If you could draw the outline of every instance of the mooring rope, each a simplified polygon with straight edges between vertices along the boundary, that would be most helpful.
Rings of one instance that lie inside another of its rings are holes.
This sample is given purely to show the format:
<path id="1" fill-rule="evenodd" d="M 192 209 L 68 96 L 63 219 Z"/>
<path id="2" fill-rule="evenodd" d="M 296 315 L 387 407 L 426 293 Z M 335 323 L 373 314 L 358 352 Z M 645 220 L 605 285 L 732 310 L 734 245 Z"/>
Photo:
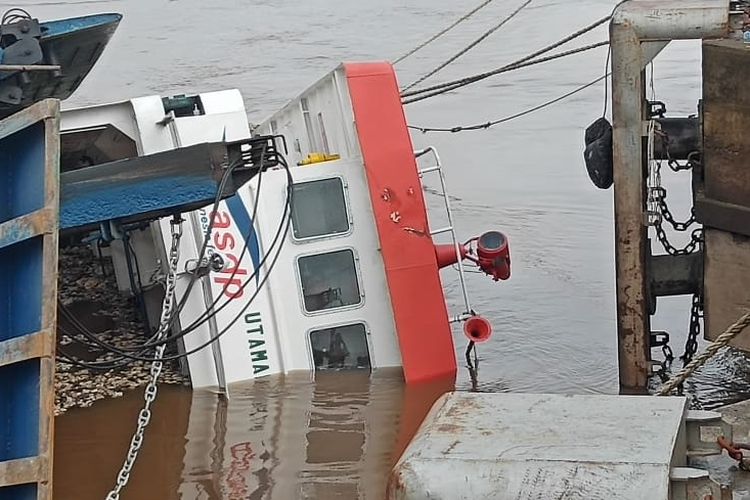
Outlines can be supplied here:
<path id="1" fill-rule="evenodd" d="M 429 72 L 405 87 L 403 90 L 407 90 L 417 85 L 435 74 L 467 53 L 501 27 L 512 19 L 528 5 L 533 1 L 531 0 L 526 0 L 510 14 L 504 18 L 501 22 L 494 26 L 472 42 L 467 46 Z"/>
<path id="2" fill-rule="evenodd" d="M 457 126 L 450 128 L 423 127 L 412 125 L 407 125 L 408 128 L 419 131 L 423 133 L 434 132 L 444 132 L 455 133 L 488 129 L 496 125 L 504 123 L 532 113 L 547 107 L 563 100 L 594 85 L 608 77 L 609 73 L 590 82 L 580 86 L 560 96 L 525 110 L 503 118 L 473 125 Z"/>
<path id="3" fill-rule="evenodd" d="M 484 2 L 465 14 L 449 26 L 434 35 L 427 40 L 420 44 L 401 56 L 392 63 L 395 65 L 407 58 L 431 43 L 454 28 L 459 24 L 467 20 L 480 10 L 495 0 L 485 0 Z"/>
<path id="4" fill-rule="evenodd" d="M 546 62 L 576 54 L 604 46 L 609 45 L 609 41 L 602 41 L 596 43 L 558 53 L 556 54 L 522 62 L 515 62 L 496 69 L 486 76 L 483 76 L 481 79 L 530 66 Z M 403 105 L 407 104 L 445 93 L 463 86 L 465 84 L 457 84 L 452 86 L 436 90 L 432 92 L 408 99 L 401 100 Z"/>
<path id="5" fill-rule="evenodd" d="M 734 323 L 730 326 L 712 343 L 706 349 L 706 350 L 696 357 L 686 366 L 671 379 L 665 383 L 657 394 L 659 396 L 670 395 L 672 391 L 685 382 L 697 369 L 701 367 L 721 349 L 727 346 L 731 340 L 744 330 L 750 325 L 750 310 L 744 314 Z"/>
<path id="6" fill-rule="evenodd" d="M 412 99 L 404 100 L 404 104 L 415 102 L 424 99 L 468 85 L 472 84 L 495 75 L 506 71 L 510 68 L 514 67 L 532 60 L 565 44 L 585 34 L 610 20 L 612 16 L 608 15 L 591 24 L 586 26 L 556 42 L 536 51 L 513 62 L 496 69 L 482 73 L 422 88 L 409 91 L 403 91 L 401 94 L 402 99 L 413 97 Z"/>

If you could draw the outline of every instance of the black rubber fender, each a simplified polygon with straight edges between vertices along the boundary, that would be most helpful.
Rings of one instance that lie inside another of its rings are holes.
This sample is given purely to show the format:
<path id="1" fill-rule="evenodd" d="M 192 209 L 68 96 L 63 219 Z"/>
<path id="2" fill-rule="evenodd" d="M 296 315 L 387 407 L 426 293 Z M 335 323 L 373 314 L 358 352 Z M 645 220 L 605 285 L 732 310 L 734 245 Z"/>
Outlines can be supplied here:
<path id="1" fill-rule="evenodd" d="M 608 189 L 613 183 L 613 156 L 612 133 L 612 126 L 606 118 L 602 117 L 593 122 L 585 131 L 585 141 L 586 147 L 584 151 L 584 159 L 589 177 L 595 186 L 601 189 Z"/>

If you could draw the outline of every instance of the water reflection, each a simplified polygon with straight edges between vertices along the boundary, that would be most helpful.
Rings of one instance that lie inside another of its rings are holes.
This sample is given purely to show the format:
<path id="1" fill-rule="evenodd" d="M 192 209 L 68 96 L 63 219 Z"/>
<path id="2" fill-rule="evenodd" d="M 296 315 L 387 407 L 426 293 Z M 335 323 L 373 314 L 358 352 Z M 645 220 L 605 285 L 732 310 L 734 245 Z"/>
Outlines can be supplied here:
<path id="1" fill-rule="evenodd" d="M 306 374 L 270 378 L 232 387 L 231 399 L 227 401 L 210 392 L 163 386 L 154 407 L 154 417 L 147 433 L 146 443 L 134 470 L 124 498 L 193 500 L 323 498 L 327 499 L 382 498 L 388 472 L 439 395 L 453 388 L 451 379 L 405 388 L 399 371 L 379 372 L 371 377 L 367 373 L 345 372 L 319 374 L 313 383 Z M 111 486 L 125 453 L 142 399 L 139 391 L 120 399 L 97 403 L 93 408 L 72 411 L 57 419 L 55 479 L 55 499 L 102 499 Z"/>

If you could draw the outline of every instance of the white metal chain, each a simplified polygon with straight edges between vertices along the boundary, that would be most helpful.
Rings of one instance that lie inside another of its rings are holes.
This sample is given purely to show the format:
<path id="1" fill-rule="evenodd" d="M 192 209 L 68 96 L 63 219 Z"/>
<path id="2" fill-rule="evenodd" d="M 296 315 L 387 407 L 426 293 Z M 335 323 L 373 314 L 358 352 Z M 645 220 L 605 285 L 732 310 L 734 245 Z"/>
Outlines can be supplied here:
<path id="1" fill-rule="evenodd" d="M 166 348 L 166 344 L 161 344 L 156 347 L 154 360 L 151 364 L 149 382 L 144 392 L 144 405 L 138 416 L 137 427 L 133 435 L 128 452 L 122 467 L 117 476 L 116 485 L 107 495 L 106 500 L 119 500 L 122 489 L 127 485 L 131 472 L 143 443 L 144 432 L 151 419 L 151 406 L 157 395 L 157 383 L 163 367 L 161 359 Z M 155 337 L 157 341 L 163 340 L 168 333 L 175 301 L 175 293 L 176 281 L 179 258 L 179 244 L 182 233 L 182 219 L 171 222 L 171 232 L 172 240 L 169 257 L 169 268 L 166 280 L 166 287 L 159 328 Z"/>

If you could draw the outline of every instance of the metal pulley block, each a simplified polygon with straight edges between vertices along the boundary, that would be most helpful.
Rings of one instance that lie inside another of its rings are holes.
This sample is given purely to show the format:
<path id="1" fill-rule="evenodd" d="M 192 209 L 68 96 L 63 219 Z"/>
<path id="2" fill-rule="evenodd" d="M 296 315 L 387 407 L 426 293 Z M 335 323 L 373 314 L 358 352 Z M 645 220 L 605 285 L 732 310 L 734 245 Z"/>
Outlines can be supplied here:
<path id="1" fill-rule="evenodd" d="M 38 20 L 30 18 L 7 24 L 0 25 L 0 64 L 7 65 L 31 65 L 40 63 L 43 59 L 43 53 L 40 43 L 41 31 Z M 23 91 L 19 83 L 28 83 L 28 75 L 22 72 L 0 72 L 0 104 L 13 105 L 21 104 L 23 97 Z"/>
<path id="2" fill-rule="evenodd" d="M 0 25 L 0 58 L 0 63 L 8 65 L 30 65 L 40 63 L 43 58 L 43 52 L 40 44 L 41 30 L 37 19 L 23 19 L 23 20 L 9 24 Z M 3 78 L 2 73 L 0 73 L 0 78 Z"/>

